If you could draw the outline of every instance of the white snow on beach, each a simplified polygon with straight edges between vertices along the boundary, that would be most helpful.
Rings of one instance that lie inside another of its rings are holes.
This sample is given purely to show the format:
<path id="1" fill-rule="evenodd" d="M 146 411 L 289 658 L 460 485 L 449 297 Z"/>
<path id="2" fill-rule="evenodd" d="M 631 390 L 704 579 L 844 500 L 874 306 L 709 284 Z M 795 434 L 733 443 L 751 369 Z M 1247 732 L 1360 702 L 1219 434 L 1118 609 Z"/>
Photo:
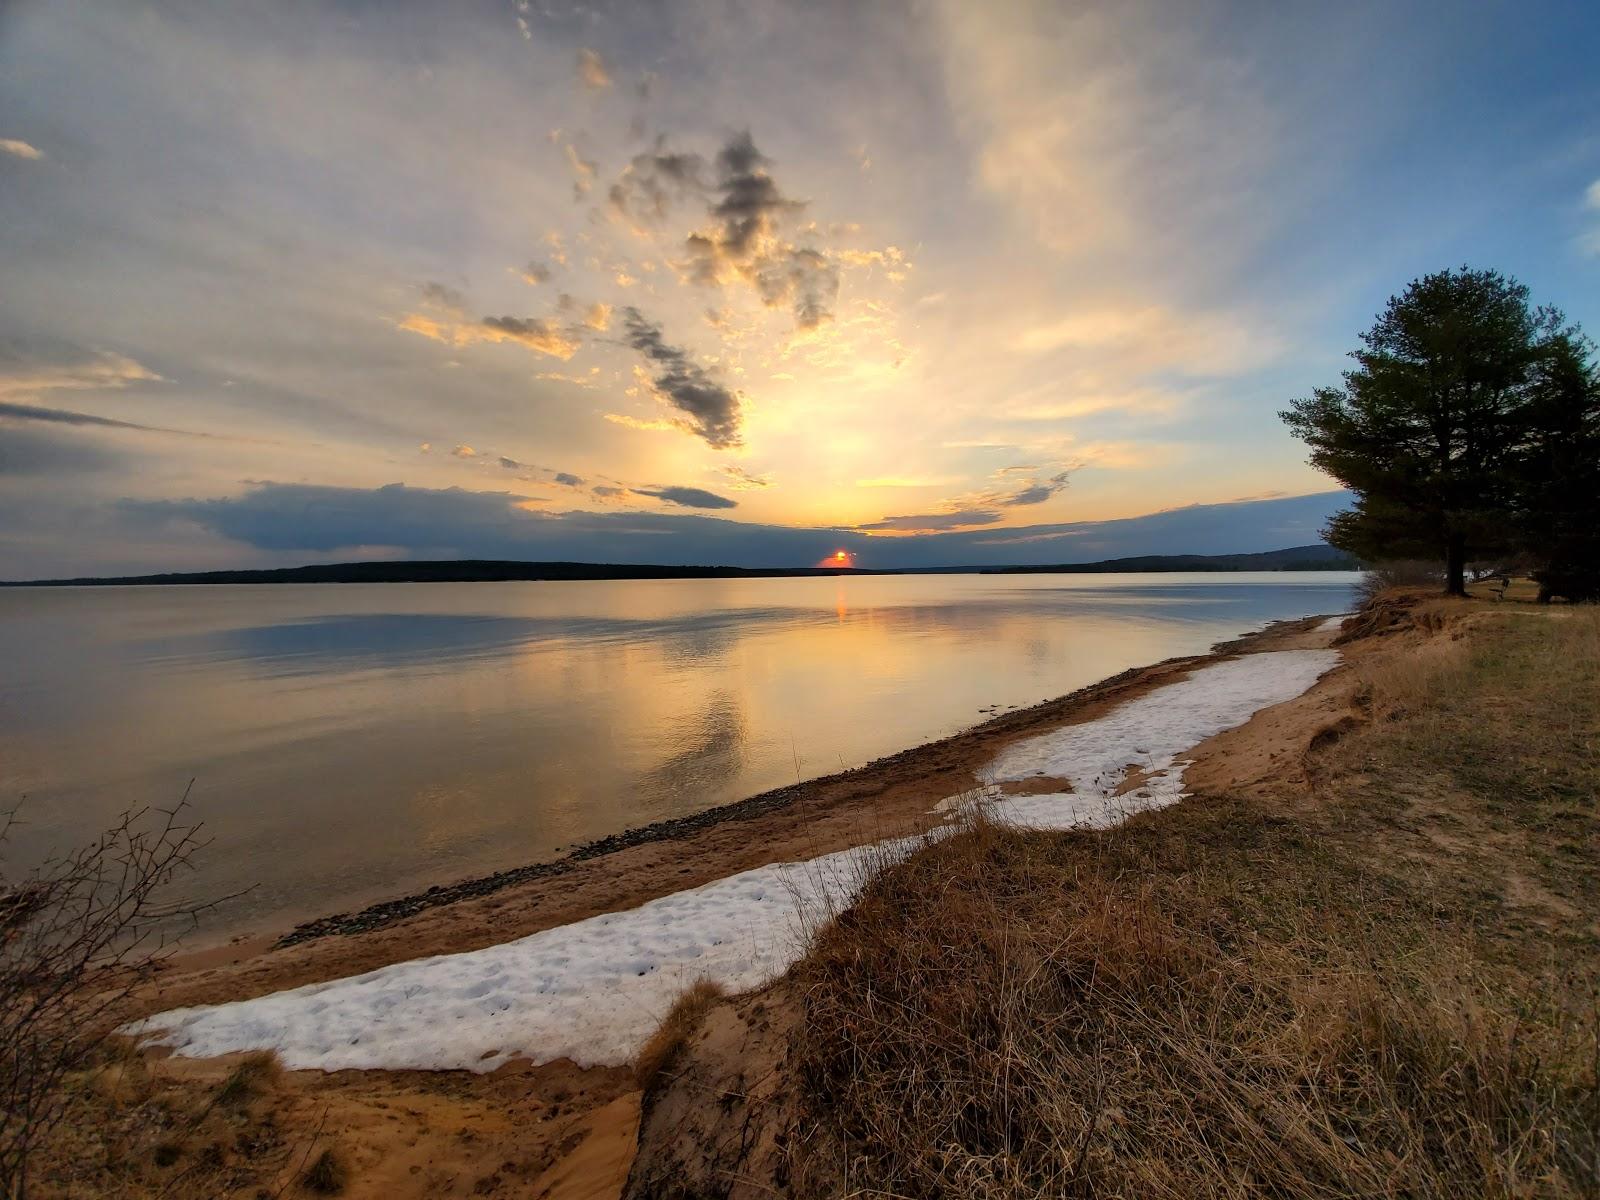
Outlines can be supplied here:
<path id="1" fill-rule="evenodd" d="M 1339 660 L 1334 650 L 1293 650 L 1252 654 L 1199 669 L 1188 678 L 1122 704 L 1103 717 L 1020 741 L 1006 748 L 980 776 L 990 787 L 980 802 L 993 816 L 1018 825 L 1040 829 L 1104 828 L 1137 812 L 1162 807 L 1183 798 L 1181 754 L 1211 736 L 1244 723 L 1254 712 L 1300 695 Z M 1034 795 L 1006 795 L 999 785 L 1037 777 L 1066 780 L 1068 788 Z"/>
<path id="2" fill-rule="evenodd" d="M 804 862 L 769 865 L 666 896 L 624 912 L 606 914 L 488 948 L 403 962 L 368 973 L 234 1003 L 168 1011 L 129 1028 L 188 1057 L 206 1057 L 247 1049 L 275 1048 L 287 1067 L 329 1070 L 387 1068 L 492 1070 L 515 1056 L 543 1061 L 566 1057 L 582 1065 L 628 1063 L 679 993 L 699 977 L 713 978 L 732 992 L 753 988 L 781 974 L 803 951 L 808 926 L 841 908 L 856 894 L 872 864 L 887 855 L 908 853 L 921 839 L 912 838 L 834 853 Z"/>
<path id="3" fill-rule="evenodd" d="M 733 992 L 753 988 L 781 974 L 803 951 L 808 927 L 850 903 L 876 862 L 912 851 L 923 839 L 911 838 L 826 855 L 806 862 L 769 865 L 644 904 L 479 950 L 404 962 L 356 976 L 223 1005 L 172 1010 L 129 1029 L 192 1058 L 263 1048 L 275 1049 L 290 1069 L 402 1068 L 491 1070 L 515 1056 L 543 1062 L 567 1056 L 582 1065 L 629 1062 L 679 992 L 699 977 L 709 977 Z M 1091 721 L 1014 743 L 986 770 L 988 808 L 1004 820 L 1046 829 L 1107 825 L 1129 814 L 1181 799 L 1181 754 L 1199 741 L 1246 721 L 1255 711 L 1299 695 L 1338 660 L 1331 649 L 1260 653 L 1202 668 L 1186 680 L 1157 689 Z M 1039 775 L 1070 780 L 1071 792 L 1005 797 L 992 785 Z M 1132 766 L 1152 776 L 1119 795 Z"/>

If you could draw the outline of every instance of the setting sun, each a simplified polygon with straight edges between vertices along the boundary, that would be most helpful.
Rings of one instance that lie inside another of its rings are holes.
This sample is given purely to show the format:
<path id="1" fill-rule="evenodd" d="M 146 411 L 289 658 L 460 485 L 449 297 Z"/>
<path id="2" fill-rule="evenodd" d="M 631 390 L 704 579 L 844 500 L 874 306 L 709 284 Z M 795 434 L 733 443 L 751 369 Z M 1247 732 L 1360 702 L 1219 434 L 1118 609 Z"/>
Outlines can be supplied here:
<path id="1" fill-rule="evenodd" d="M 840 549 L 818 562 L 818 567 L 853 568 L 855 564 L 853 556 L 850 552 L 843 549 Z"/>

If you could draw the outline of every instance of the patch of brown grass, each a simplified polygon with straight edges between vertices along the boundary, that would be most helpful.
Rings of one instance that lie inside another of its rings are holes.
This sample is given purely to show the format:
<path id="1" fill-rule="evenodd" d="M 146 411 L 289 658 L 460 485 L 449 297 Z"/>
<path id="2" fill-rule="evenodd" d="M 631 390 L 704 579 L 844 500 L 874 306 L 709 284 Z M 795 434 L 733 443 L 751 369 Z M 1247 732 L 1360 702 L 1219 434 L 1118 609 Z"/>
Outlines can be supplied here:
<path id="1" fill-rule="evenodd" d="M 640 1088 L 647 1091 L 680 1054 L 690 1038 L 700 1027 L 709 1011 L 725 994 L 721 985 L 710 979 L 703 978 L 694 982 L 676 998 L 656 1030 L 642 1047 L 635 1065 L 635 1077 Z"/>
<path id="2" fill-rule="evenodd" d="M 245 1054 L 217 1089 L 216 1102 L 225 1105 L 237 1105 L 242 1104 L 272 1088 L 281 1080 L 283 1072 L 282 1064 L 274 1051 L 262 1050 Z"/>
<path id="3" fill-rule="evenodd" d="M 325 1147 L 312 1162 L 302 1175 L 301 1182 L 307 1190 L 323 1195 L 336 1195 L 342 1193 L 348 1185 L 350 1172 L 348 1164 L 342 1153 L 336 1147 Z"/>
<path id="4" fill-rule="evenodd" d="M 1600 614 L 1569 617 L 1476 620 L 1373 667 L 1362 680 L 1375 718 L 1321 754 L 1315 804 L 1277 807 L 1225 796 L 1196 800 L 1101 834 L 1052 835 L 978 826 L 883 871 L 793 973 L 805 1010 L 797 1070 L 810 1120 L 827 1136 L 798 1170 L 797 1195 L 1243 1197 L 1600 1195 L 1600 1087 L 1594 1001 L 1600 976 Z M 1528 887 L 1550 900 L 1534 921 L 1526 914 Z"/>

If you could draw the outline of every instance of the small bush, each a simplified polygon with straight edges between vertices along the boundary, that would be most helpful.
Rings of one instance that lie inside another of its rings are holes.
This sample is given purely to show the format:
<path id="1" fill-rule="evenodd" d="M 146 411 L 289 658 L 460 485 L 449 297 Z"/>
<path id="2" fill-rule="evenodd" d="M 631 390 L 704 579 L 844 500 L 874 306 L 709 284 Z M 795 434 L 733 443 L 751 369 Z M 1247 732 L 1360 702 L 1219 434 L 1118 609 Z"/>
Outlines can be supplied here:
<path id="1" fill-rule="evenodd" d="M 635 1066 L 635 1076 L 640 1087 L 646 1090 L 679 1055 L 689 1039 L 699 1028 L 709 1011 L 724 995 L 723 987 L 711 980 L 703 978 L 698 980 L 677 997 L 655 1032 L 646 1042 L 641 1050 Z"/>
<path id="2" fill-rule="evenodd" d="M 333 1146 L 324 1149 L 304 1172 L 302 1182 L 306 1189 L 322 1195 L 336 1195 L 344 1192 L 349 1180 L 349 1168 L 344 1156 Z"/>
<path id="3" fill-rule="evenodd" d="M 275 1085 L 282 1076 L 282 1066 L 274 1051 L 264 1050 L 246 1054 L 225 1079 L 219 1089 L 216 1099 L 219 1104 L 230 1105 L 241 1104 Z"/>

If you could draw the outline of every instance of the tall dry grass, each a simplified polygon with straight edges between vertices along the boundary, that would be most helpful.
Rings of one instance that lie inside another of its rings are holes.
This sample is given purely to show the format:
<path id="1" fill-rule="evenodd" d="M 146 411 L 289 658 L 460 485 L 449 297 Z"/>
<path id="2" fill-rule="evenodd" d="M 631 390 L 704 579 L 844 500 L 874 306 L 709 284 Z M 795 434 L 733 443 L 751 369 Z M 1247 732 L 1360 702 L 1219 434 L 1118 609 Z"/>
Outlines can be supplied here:
<path id="1" fill-rule="evenodd" d="M 1244 1197 L 1508 1197 L 1600 1195 L 1594 994 L 1600 863 L 1600 615 L 1578 614 L 1564 621 L 1506 618 L 1369 673 L 1362 683 L 1375 719 L 1328 752 L 1327 795 L 1306 813 L 1229 797 L 1193 802 L 1101 834 L 1050 835 L 977 824 L 880 874 L 796 969 L 807 1031 L 797 1054 L 805 1105 L 830 1148 L 814 1150 L 799 1176 L 798 1195 Z M 1536 923 L 1507 899 L 1513 875 L 1547 891 L 1553 907 Z"/>

